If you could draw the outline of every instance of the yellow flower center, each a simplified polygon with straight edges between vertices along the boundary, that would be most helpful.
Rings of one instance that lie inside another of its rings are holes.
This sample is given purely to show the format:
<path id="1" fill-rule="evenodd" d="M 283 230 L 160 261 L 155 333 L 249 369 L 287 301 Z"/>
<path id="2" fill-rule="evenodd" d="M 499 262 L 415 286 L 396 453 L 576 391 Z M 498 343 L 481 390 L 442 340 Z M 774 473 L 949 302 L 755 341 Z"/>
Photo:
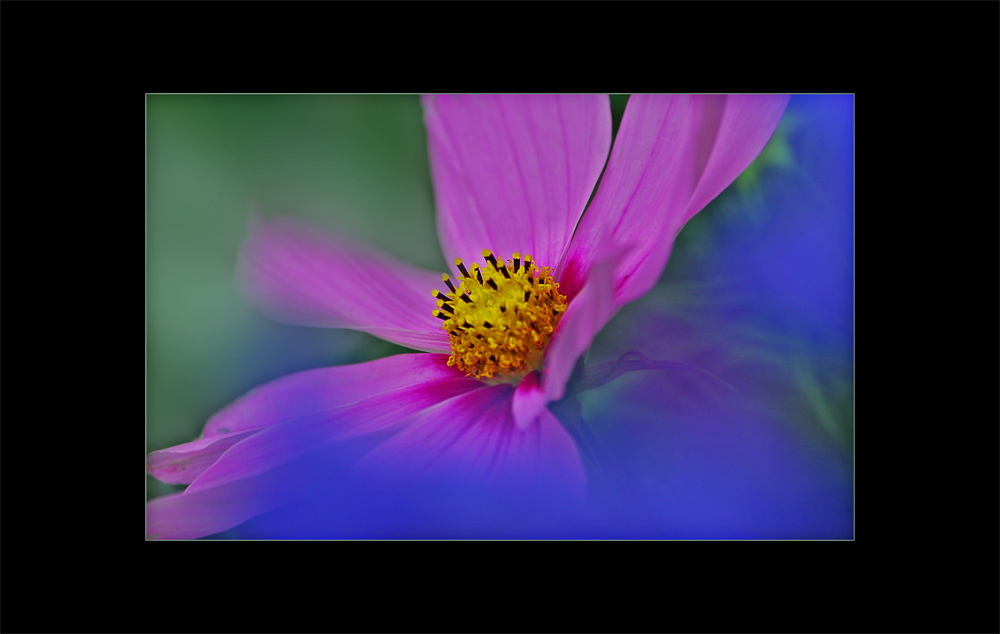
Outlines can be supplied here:
<path id="1" fill-rule="evenodd" d="M 457 289 L 446 273 L 442 277 L 450 292 L 432 291 L 438 307 L 432 314 L 444 321 L 442 328 L 450 334 L 452 353 L 447 363 L 479 379 L 496 379 L 500 381 L 516 381 L 541 365 L 543 353 L 555 328 L 567 308 L 567 298 L 558 291 L 559 285 L 552 278 L 550 268 L 536 266 L 529 254 L 521 263 L 520 253 L 514 252 L 512 260 L 498 261 L 489 249 L 482 252 L 488 263 L 483 268 L 474 262 L 468 271 L 460 258 L 454 262 L 461 272 Z"/>

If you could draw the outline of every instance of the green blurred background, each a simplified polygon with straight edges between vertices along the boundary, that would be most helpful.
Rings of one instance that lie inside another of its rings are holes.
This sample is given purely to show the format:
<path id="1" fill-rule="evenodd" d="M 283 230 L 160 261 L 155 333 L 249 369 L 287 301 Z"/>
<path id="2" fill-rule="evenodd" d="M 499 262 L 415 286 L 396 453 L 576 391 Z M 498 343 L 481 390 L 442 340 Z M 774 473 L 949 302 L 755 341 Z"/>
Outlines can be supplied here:
<path id="1" fill-rule="evenodd" d="M 446 271 L 434 224 L 434 201 L 421 108 L 418 96 L 210 96 L 148 95 L 146 102 L 146 452 L 193 440 L 211 415 L 254 386 L 299 370 L 365 361 L 406 350 L 360 332 L 288 327 L 265 319 L 244 303 L 234 284 L 234 267 L 251 212 L 294 214 L 386 251 L 407 262 L 432 270 Z M 835 325 L 818 334 L 756 318 L 729 320 L 722 330 L 711 328 L 709 313 L 720 316 L 746 303 L 725 277 L 712 272 L 720 245 L 729 234 L 765 236 L 771 219 L 763 202 L 771 177 L 809 168 L 797 160 L 789 141 L 806 119 L 791 106 L 774 139 L 744 176 L 692 220 L 679 237 L 662 281 L 646 298 L 626 307 L 596 340 L 590 361 L 612 360 L 627 349 L 639 347 L 649 356 L 690 362 L 726 378 L 760 375 L 760 407 L 812 439 L 848 456 L 853 445 L 853 323 Z M 677 330 L 690 324 L 692 336 L 658 345 L 635 338 L 650 320 Z M 584 408 L 597 412 L 615 400 L 614 384 L 584 395 Z M 147 499 L 179 489 L 147 477 Z M 612 113 L 616 132 L 628 97 L 612 96 Z M 848 239 L 849 256 L 838 267 L 852 264 L 853 247 Z M 755 371 L 757 367 L 774 368 L 774 373 Z M 724 345 L 725 355 L 712 354 Z"/>
<path id="2" fill-rule="evenodd" d="M 147 96 L 146 234 L 146 452 L 195 439 L 209 416 L 255 385 L 304 368 L 359 362 L 403 350 L 363 333 L 299 328 L 273 323 L 258 315 L 240 298 L 233 281 L 235 263 L 251 211 L 294 214 L 395 254 L 398 258 L 429 269 L 446 270 L 434 226 L 433 201 L 421 107 L 417 96 L 207 96 L 153 95 Z M 147 498 L 176 489 L 147 476 Z"/>

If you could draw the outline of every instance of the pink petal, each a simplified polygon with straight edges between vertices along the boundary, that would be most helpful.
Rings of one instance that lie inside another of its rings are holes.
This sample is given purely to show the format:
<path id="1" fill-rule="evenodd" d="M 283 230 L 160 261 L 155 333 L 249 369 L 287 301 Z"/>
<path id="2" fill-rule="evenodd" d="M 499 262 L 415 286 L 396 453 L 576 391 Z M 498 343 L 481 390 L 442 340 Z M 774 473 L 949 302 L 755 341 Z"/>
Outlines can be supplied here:
<path id="1" fill-rule="evenodd" d="M 541 266 L 557 266 L 606 161 L 611 135 L 610 107 L 607 95 L 480 95 L 472 96 L 430 96 L 423 99 L 431 163 L 437 206 L 438 231 L 446 259 L 481 260 L 484 247 L 492 250 L 500 257 L 509 258 L 513 252 L 532 255 Z"/>
<path id="2" fill-rule="evenodd" d="M 684 223 L 734 180 L 762 150 L 776 128 L 787 104 L 788 96 L 733 95 L 729 96 L 637 95 L 630 98 L 599 190 L 576 232 L 560 274 L 561 289 L 571 297 L 582 288 L 595 261 L 598 240 L 609 233 L 618 244 L 633 246 L 633 251 L 623 259 L 615 273 L 617 303 L 622 304 L 640 297 L 656 283 L 669 255 L 672 242 Z"/>
<path id="3" fill-rule="evenodd" d="M 697 185 L 681 221 L 682 226 L 686 222 L 718 195 L 743 172 L 761 152 L 777 128 L 789 101 L 789 95 L 730 95 L 726 99 L 718 131 Z"/>
<path id="4" fill-rule="evenodd" d="M 564 396 L 566 384 L 580 355 L 588 349 L 594 337 L 614 315 L 619 307 L 614 296 L 614 272 L 627 253 L 626 249 L 613 243 L 610 237 L 604 236 L 598 244 L 598 261 L 588 271 L 589 277 L 583 287 L 575 294 L 554 333 L 545 355 L 543 370 L 543 385 L 548 401 L 558 401 Z"/>
<path id="5" fill-rule="evenodd" d="M 251 429 L 216 435 L 210 438 L 202 438 L 191 442 L 152 452 L 147 457 L 147 472 L 166 484 L 188 484 L 216 461 L 225 451 L 238 442 L 257 433 L 263 428 L 259 427 Z"/>
<path id="6" fill-rule="evenodd" d="M 504 384 L 473 391 L 450 400 L 426 411 L 405 428 L 372 450 L 359 465 L 381 472 L 394 469 L 403 474 L 426 477 L 440 475 L 499 490 L 516 491 L 529 487 L 533 489 L 559 490 L 580 500 L 585 494 L 585 473 L 574 442 L 556 418 L 543 408 L 537 418 L 537 423 L 522 431 L 516 426 L 511 409 L 512 390 L 510 385 Z"/>
<path id="7" fill-rule="evenodd" d="M 374 395 L 353 404 L 325 410 L 270 427 L 234 445 L 192 482 L 185 492 L 191 492 L 258 475 L 296 459 L 328 444 L 354 437 L 388 430 L 404 425 L 410 417 L 441 402 L 484 386 L 479 380 L 466 378 L 431 379 L 430 380 L 393 391 Z"/>
<path id="8" fill-rule="evenodd" d="M 430 354 L 404 354 L 360 364 L 310 370 L 286 376 L 254 389 L 211 417 L 198 440 L 150 453 L 147 459 L 147 471 L 162 481 L 171 484 L 189 484 L 233 445 L 267 427 L 318 412 L 357 402 L 374 395 L 398 390 L 412 385 L 446 379 L 463 378 L 463 373 L 447 366 L 447 356 Z"/>
<path id="9" fill-rule="evenodd" d="M 257 219 L 251 224 L 249 237 L 240 250 L 238 278 L 246 292 L 261 311 L 274 319 L 297 325 L 361 330 L 407 347 L 434 352 L 447 352 L 450 348 L 448 336 L 432 313 L 436 306 L 431 291 L 442 286 L 440 274 L 416 269 L 372 248 L 359 246 L 339 237 L 327 234 L 296 219 L 279 217 L 268 221 Z"/>
<path id="10" fill-rule="evenodd" d="M 519 429 L 524 430 L 534 423 L 549 401 L 548 397 L 539 382 L 539 373 L 535 371 L 528 374 L 518 385 L 514 393 L 512 407 L 512 411 L 516 425 Z"/>
<path id="11" fill-rule="evenodd" d="M 436 380 L 463 377 L 464 373 L 447 366 L 447 355 L 418 353 L 398 355 L 358 364 L 308 370 L 283 377 L 254 389 L 211 417 L 206 424 L 202 436 L 206 438 L 226 433 L 269 426 L 325 410 L 357 402 L 374 395 Z"/>
<path id="12" fill-rule="evenodd" d="M 276 508 L 282 504 L 281 496 L 259 479 L 254 482 L 242 481 L 190 493 L 186 491 L 156 498 L 148 503 L 146 509 L 146 536 L 153 539 L 193 539 L 218 533 L 238 525 L 260 514 Z"/>
<path id="13" fill-rule="evenodd" d="M 484 387 L 481 381 L 464 378 L 434 378 L 394 391 L 376 394 L 356 403 L 322 411 L 259 430 L 233 445 L 195 479 L 185 491 L 156 499 L 147 504 L 147 536 L 163 538 L 195 538 L 220 532 L 295 499 L 300 492 L 294 476 L 302 476 L 293 469 L 295 461 L 336 442 L 400 427 L 422 411 L 447 400 Z"/>

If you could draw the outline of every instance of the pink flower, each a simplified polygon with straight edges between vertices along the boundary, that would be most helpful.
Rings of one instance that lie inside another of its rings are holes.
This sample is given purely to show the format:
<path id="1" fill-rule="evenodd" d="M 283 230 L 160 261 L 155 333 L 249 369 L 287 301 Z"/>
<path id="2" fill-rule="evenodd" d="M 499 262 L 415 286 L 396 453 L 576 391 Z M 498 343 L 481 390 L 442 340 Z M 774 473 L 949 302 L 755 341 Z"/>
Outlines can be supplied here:
<path id="1" fill-rule="evenodd" d="M 476 481 L 542 483 L 578 496 L 585 488 L 585 472 L 573 441 L 546 405 L 562 398 L 576 360 L 621 306 L 642 296 L 658 281 L 674 239 L 686 222 L 731 183 L 759 153 L 777 126 L 788 100 L 783 96 L 634 96 L 630 98 L 609 160 L 611 121 L 607 96 L 441 96 L 423 98 L 440 237 L 446 258 L 457 263 L 450 276 L 417 269 L 373 249 L 322 233 L 292 218 L 256 220 L 240 253 L 239 276 L 252 300 L 272 318 L 298 325 L 357 329 L 423 352 L 293 374 L 255 389 L 209 419 L 199 440 L 149 454 L 147 471 L 164 482 L 189 485 L 185 491 L 155 499 L 147 506 L 147 535 L 189 539 L 225 530 L 283 502 L 267 485 L 268 474 L 322 446 L 377 433 L 386 437 L 360 461 L 371 469 L 401 469 L 407 473 L 453 470 Z M 607 167 L 591 205 L 583 212 L 607 159 Z"/>

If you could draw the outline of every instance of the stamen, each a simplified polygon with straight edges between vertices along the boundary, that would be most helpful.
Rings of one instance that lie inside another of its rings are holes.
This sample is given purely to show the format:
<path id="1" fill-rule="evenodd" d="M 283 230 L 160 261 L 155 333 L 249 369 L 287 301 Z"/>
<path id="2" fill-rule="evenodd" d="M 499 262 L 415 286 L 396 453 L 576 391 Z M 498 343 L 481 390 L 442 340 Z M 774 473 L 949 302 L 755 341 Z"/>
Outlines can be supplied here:
<path id="1" fill-rule="evenodd" d="M 515 381 L 541 366 L 545 349 L 566 307 L 566 297 L 560 293 L 548 267 L 538 267 L 538 274 L 531 268 L 533 261 L 530 255 L 514 252 L 510 261 L 502 258 L 485 248 L 482 252 L 487 264 L 469 262 L 468 269 L 460 258 L 455 258 L 455 265 L 461 273 L 458 284 L 452 284 L 447 273 L 442 276 L 450 292 L 431 291 L 438 308 L 431 313 L 445 322 L 441 328 L 450 334 L 452 353 L 447 364 L 479 379 L 498 381 Z"/>
<path id="2" fill-rule="evenodd" d="M 499 270 L 499 266 L 495 257 L 489 249 L 484 249 L 482 252 L 483 257 L 493 265 L 494 269 Z"/>
<path id="3" fill-rule="evenodd" d="M 456 293 L 457 292 L 455 287 L 450 280 L 449 276 L 446 273 L 442 275 L 442 279 L 447 285 L 452 293 Z"/>
<path id="4" fill-rule="evenodd" d="M 438 300 L 437 304 L 438 308 L 442 308 L 446 311 L 450 313 L 454 314 L 454 309 L 448 304 L 441 300 Z"/>

